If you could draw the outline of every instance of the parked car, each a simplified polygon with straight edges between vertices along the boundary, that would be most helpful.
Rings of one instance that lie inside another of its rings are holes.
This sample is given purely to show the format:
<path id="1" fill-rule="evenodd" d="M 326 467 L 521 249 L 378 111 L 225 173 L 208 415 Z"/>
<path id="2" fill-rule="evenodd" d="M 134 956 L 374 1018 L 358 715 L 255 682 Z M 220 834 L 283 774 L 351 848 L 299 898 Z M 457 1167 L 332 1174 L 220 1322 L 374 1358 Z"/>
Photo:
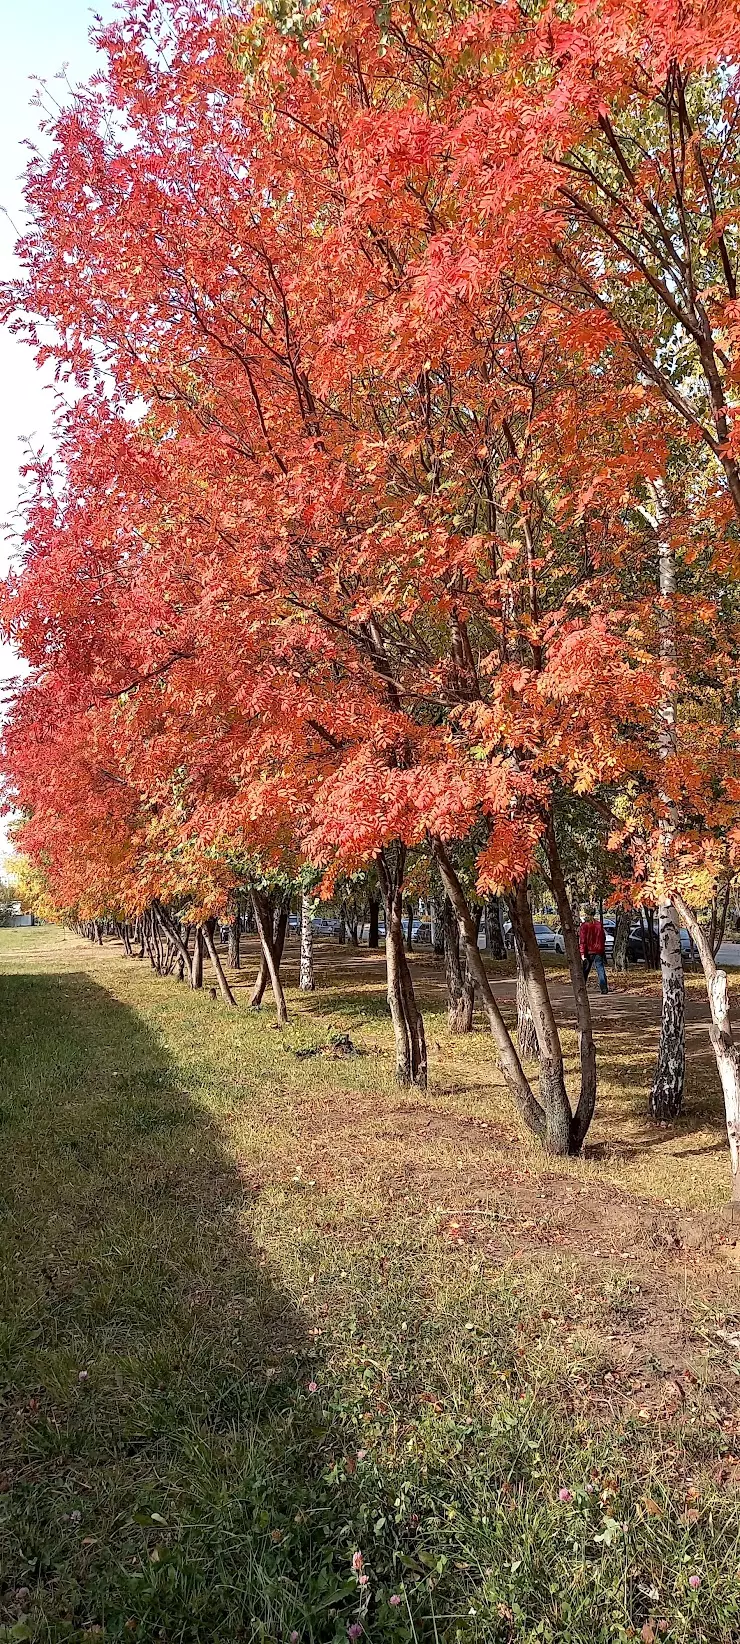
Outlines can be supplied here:
<path id="1" fill-rule="evenodd" d="M 616 931 L 616 919 L 607 917 L 603 921 L 605 936 L 605 958 L 610 959 L 613 950 Z"/>
<path id="2" fill-rule="evenodd" d="M 413 921 L 412 928 L 412 944 L 427 945 L 431 944 L 431 924 L 429 919 L 424 918 L 417 918 Z"/>
<path id="3" fill-rule="evenodd" d="M 312 923 L 313 935 L 333 937 L 338 933 L 339 927 L 339 923 L 337 920 L 324 917 L 315 917 Z"/>
<path id="4" fill-rule="evenodd" d="M 631 929 L 627 944 L 626 956 L 629 963 L 645 962 L 645 948 L 643 932 L 640 925 L 636 924 Z M 680 931 L 681 950 L 683 959 L 694 959 L 698 957 L 697 951 L 688 931 L 681 926 Z"/>
<path id="5" fill-rule="evenodd" d="M 550 926 L 540 923 L 534 923 L 534 929 L 538 947 L 544 951 L 550 951 L 562 955 L 565 951 L 563 934 L 558 930 L 553 930 Z"/>

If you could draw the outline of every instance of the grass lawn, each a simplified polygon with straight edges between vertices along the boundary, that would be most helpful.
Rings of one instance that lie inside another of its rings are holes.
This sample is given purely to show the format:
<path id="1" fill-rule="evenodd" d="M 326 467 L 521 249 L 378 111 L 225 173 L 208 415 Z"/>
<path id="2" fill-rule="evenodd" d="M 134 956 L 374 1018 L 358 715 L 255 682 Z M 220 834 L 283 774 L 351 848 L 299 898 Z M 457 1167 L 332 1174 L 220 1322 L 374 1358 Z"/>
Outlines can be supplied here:
<path id="1" fill-rule="evenodd" d="M 643 1118 L 653 1031 L 629 994 L 600 1025 L 601 1108 L 585 1160 L 556 1166 L 521 1137 L 494 1073 L 487 1036 L 450 1039 L 432 964 L 418 966 L 433 1067 L 428 1097 L 396 1089 L 379 962 L 322 947 L 314 997 L 289 992 L 290 1027 L 277 1033 L 270 1010 L 232 1012 L 153 974 L 111 942 L 101 949 L 54 929 L 0 932 L 0 1138 L 2 1145 L 2 1454 L 0 1458 L 0 1640 L 341 1641 L 569 1644 L 740 1640 L 740 1249 L 720 1215 L 728 1170 L 719 1093 L 700 1025 L 691 1023 L 687 1115 L 676 1128 L 655 1132 Z M 347 1030 L 361 1055 L 335 1055 L 334 1037 Z"/>

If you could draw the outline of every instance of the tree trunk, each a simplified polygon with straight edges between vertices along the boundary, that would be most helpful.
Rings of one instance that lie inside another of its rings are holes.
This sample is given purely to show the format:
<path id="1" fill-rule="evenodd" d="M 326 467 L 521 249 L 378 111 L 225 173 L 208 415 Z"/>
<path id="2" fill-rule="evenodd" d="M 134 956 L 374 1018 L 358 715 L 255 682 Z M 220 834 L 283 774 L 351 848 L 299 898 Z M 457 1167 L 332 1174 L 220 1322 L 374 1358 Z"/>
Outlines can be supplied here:
<path id="1" fill-rule="evenodd" d="M 443 958 L 445 951 L 444 918 L 444 903 L 445 899 L 444 892 L 441 898 L 435 893 L 432 898 L 431 909 L 431 930 L 433 954 L 437 958 Z"/>
<path id="2" fill-rule="evenodd" d="M 685 1070 L 685 990 L 679 925 L 674 906 L 668 902 L 659 905 L 659 929 L 662 994 L 661 1030 L 656 1068 L 649 1099 L 649 1113 L 657 1122 L 668 1122 L 678 1117 L 682 1110 Z"/>
<path id="3" fill-rule="evenodd" d="M 516 986 L 517 1036 L 518 1050 L 521 1060 L 534 1060 L 538 1054 L 537 1037 L 531 1008 L 521 947 L 515 934 L 514 939 L 514 947 L 517 975 Z"/>
<path id="4" fill-rule="evenodd" d="M 506 957 L 506 950 L 500 914 L 500 902 L 498 896 L 491 896 L 486 900 L 485 911 L 486 947 L 492 958 L 503 961 Z"/>
<path id="5" fill-rule="evenodd" d="M 564 1155 L 577 1150 L 572 1134 L 572 1116 L 566 1089 L 562 1051 L 548 990 L 540 951 L 537 944 L 529 901 L 527 880 L 521 880 L 508 898 L 512 926 L 521 948 L 521 956 L 532 1012 L 540 1060 L 540 1104 L 545 1114 L 546 1128 L 545 1144 L 547 1151 L 557 1155 Z"/>
<path id="6" fill-rule="evenodd" d="M 506 1086 L 523 1120 L 531 1131 L 544 1143 L 546 1132 L 546 1116 L 529 1083 L 491 987 L 477 944 L 475 925 L 462 888 L 444 844 L 439 838 L 432 838 L 431 844 L 445 891 L 449 897 L 457 918 L 461 936 L 465 944 L 467 963 L 478 988 L 498 1055 L 498 1063 Z"/>
<path id="7" fill-rule="evenodd" d="M 250 998 L 250 1008 L 259 1009 L 269 980 L 269 973 L 264 953 L 262 953 L 256 978 Z"/>
<path id="8" fill-rule="evenodd" d="M 240 969 L 241 911 L 238 905 L 229 926 L 228 947 L 228 962 L 232 969 Z"/>
<path id="9" fill-rule="evenodd" d="M 567 889 L 555 829 L 554 819 L 551 814 L 548 823 L 546 844 L 551 884 L 559 915 L 575 1004 L 579 1046 L 580 1074 L 580 1090 L 578 1103 L 571 1125 L 571 1150 L 577 1150 L 581 1147 L 590 1126 L 595 1107 L 597 1087 L 597 1068 L 591 1011 L 575 919 Z"/>
<path id="10" fill-rule="evenodd" d="M 161 950 L 159 946 L 156 922 L 151 907 L 144 915 L 144 930 L 146 943 L 151 965 L 156 974 L 161 974 Z"/>
<path id="11" fill-rule="evenodd" d="M 409 953 L 413 951 L 413 929 L 414 905 L 412 901 L 407 902 L 407 919 L 406 942 L 406 948 Z"/>
<path id="12" fill-rule="evenodd" d="M 671 902 L 662 900 L 658 909 L 658 942 L 662 989 L 661 1029 L 656 1067 L 649 1099 L 649 1112 L 654 1121 L 663 1122 L 677 1118 L 682 1111 L 685 1079 L 685 990 L 678 918 Z M 676 667 L 677 663 L 675 602 L 676 592 L 676 559 L 670 532 L 670 520 L 663 487 L 655 487 L 658 511 L 659 583 L 659 638 L 661 697 L 658 713 L 658 758 L 663 770 L 676 753 Z M 672 847 L 679 819 L 675 802 L 664 783 L 660 796 L 663 812 L 660 827 L 660 862 L 662 873 L 669 871 Z"/>
<path id="13" fill-rule="evenodd" d="M 271 985 L 276 1009 L 278 1025 L 282 1027 L 287 1023 L 287 1008 L 279 972 L 288 918 L 287 909 L 281 909 L 275 930 L 273 930 L 273 898 L 253 889 L 252 898 L 258 934 L 262 949 L 264 961 Z"/>
<path id="14" fill-rule="evenodd" d="M 175 920 L 171 918 L 161 903 L 155 901 L 153 905 L 154 913 L 168 941 L 172 943 L 179 954 L 183 970 L 186 965 L 190 970 L 190 957 L 187 945 L 181 935 Z"/>
<path id="15" fill-rule="evenodd" d="M 643 941 L 643 950 L 646 967 L 652 969 L 657 969 L 660 962 L 658 936 L 655 930 L 655 917 L 653 908 L 643 905 L 640 909 L 640 922 Z"/>
<path id="16" fill-rule="evenodd" d="M 301 901 L 300 948 L 299 977 L 299 990 L 304 991 L 315 991 L 315 984 L 313 962 L 313 920 L 316 902 L 303 891 Z"/>
<path id="17" fill-rule="evenodd" d="M 633 920 L 633 909 L 620 909 L 616 915 L 614 942 L 612 952 L 612 965 L 616 972 L 624 972 L 627 967 L 627 947 Z"/>
<path id="18" fill-rule="evenodd" d="M 380 898 L 372 897 L 369 900 L 369 922 L 368 949 L 379 949 L 379 920 Z"/>
<path id="19" fill-rule="evenodd" d="M 474 1007 L 475 984 L 469 972 L 465 950 L 461 962 L 459 925 L 449 898 L 445 897 L 442 912 L 442 921 L 444 941 L 445 975 L 448 1000 L 448 1025 L 452 1032 L 462 1034 L 472 1031 Z"/>
<path id="20" fill-rule="evenodd" d="M 731 886 L 729 880 L 722 891 L 718 890 L 712 901 L 710 909 L 710 928 L 707 936 L 715 958 L 724 938 L 730 899 Z"/>
<path id="21" fill-rule="evenodd" d="M 195 938 L 194 949 L 191 964 L 191 988 L 196 989 L 201 989 L 203 985 L 203 936 L 202 927 L 198 925 L 195 932 Z"/>
<path id="22" fill-rule="evenodd" d="M 216 978 L 218 988 L 225 1003 L 232 1008 L 236 1008 L 236 1001 L 224 973 L 214 941 L 215 919 L 209 919 L 203 926 L 203 937 Z"/>
<path id="23" fill-rule="evenodd" d="M 285 905 L 280 907 L 276 918 L 274 930 L 274 950 L 276 963 L 279 967 L 282 961 L 289 917 L 289 906 Z"/>
<path id="24" fill-rule="evenodd" d="M 268 983 L 270 979 L 270 975 L 265 954 L 263 949 L 250 1001 L 251 1008 L 259 1009 Z M 265 919 L 270 931 L 274 947 L 280 930 L 279 916 L 275 908 L 275 896 L 265 893 L 262 898 L 264 905 Z M 282 957 L 283 940 L 280 940 L 280 952 L 275 954 L 276 962 L 279 968 Z M 253 908 L 252 915 L 254 928 L 258 930 Z"/>
<path id="25" fill-rule="evenodd" d="M 690 932 L 698 951 L 704 972 L 711 1014 L 710 1038 L 720 1079 L 723 1094 L 731 1164 L 731 1200 L 733 1219 L 740 1219 L 740 1048 L 734 1043 L 726 972 L 717 968 L 711 946 L 693 913 L 682 897 L 675 895 L 674 900 L 676 908 Z"/>
<path id="26" fill-rule="evenodd" d="M 427 1088 L 427 1055 L 423 1020 L 416 1004 L 412 982 L 403 943 L 403 902 L 402 893 L 406 848 L 400 843 L 381 851 L 375 859 L 385 907 L 387 984 L 388 1000 L 394 1031 L 396 1051 L 396 1071 L 399 1085 L 415 1084 Z"/>
<path id="27" fill-rule="evenodd" d="M 351 919 L 348 923 L 348 929 L 350 944 L 355 948 L 359 947 L 358 928 L 357 919 Z"/>

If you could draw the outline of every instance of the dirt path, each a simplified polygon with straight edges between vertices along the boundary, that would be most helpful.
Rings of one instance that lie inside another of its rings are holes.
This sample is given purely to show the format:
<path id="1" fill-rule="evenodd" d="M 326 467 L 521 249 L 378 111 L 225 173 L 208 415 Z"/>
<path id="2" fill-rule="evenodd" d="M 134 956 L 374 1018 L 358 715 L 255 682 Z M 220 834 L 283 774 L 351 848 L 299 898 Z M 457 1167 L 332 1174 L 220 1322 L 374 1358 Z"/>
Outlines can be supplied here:
<path id="1" fill-rule="evenodd" d="M 589 995 L 596 1034 L 633 1027 L 641 1033 L 657 1033 L 660 1023 L 660 998 L 659 977 L 645 977 L 644 987 L 639 991 L 610 984 L 610 994 L 602 997 L 594 980 L 589 985 Z M 339 989 L 355 978 L 359 986 L 385 992 L 385 952 L 354 948 L 327 941 L 316 941 L 315 946 L 315 964 L 317 979 Z M 442 967 L 425 952 L 411 956 L 411 969 L 420 997 L 445 998 L 445 988 Z M 569 983 L 559 979 L 557 972 L 549 970 L 547 978 L 558 1024 L 567 1028 L 575 1028 L 575 1012 Z M 710 1021 L 707 998 L 703 993 L 686 992 L 687 1035 L 702 1037 Z M 516 984 L 512 977 L 492 977 L 492 989 L 499 1003 L 514 1007 Z M 245 945 L 246 971 L 236 984 L 240 989 L 250 985 L 257 967 L 258 953 L 256 944 L 250 941 Z M 289 978 L 298 961 L 297 943 L 293 940 L 286 943 L 284 969 Z"/>

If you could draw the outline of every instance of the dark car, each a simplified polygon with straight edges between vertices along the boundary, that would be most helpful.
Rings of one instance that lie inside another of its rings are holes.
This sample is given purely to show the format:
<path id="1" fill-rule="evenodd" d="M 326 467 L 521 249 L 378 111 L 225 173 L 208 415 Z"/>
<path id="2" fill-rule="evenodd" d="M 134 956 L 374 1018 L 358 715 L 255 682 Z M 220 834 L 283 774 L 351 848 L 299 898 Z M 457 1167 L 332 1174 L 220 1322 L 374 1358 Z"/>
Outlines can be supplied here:
<path id="1" fill-rule="evenodd" d="M 626 956 L 629 963 L 645 962 L 645 944 L 643 932 L 639 924 L 631 928 L 626 948 Z M 680 934 L 682 957 L 686 960 L 697 956 L 695 947 L 689 933 L 685 928 L 681 927 Z"/>

